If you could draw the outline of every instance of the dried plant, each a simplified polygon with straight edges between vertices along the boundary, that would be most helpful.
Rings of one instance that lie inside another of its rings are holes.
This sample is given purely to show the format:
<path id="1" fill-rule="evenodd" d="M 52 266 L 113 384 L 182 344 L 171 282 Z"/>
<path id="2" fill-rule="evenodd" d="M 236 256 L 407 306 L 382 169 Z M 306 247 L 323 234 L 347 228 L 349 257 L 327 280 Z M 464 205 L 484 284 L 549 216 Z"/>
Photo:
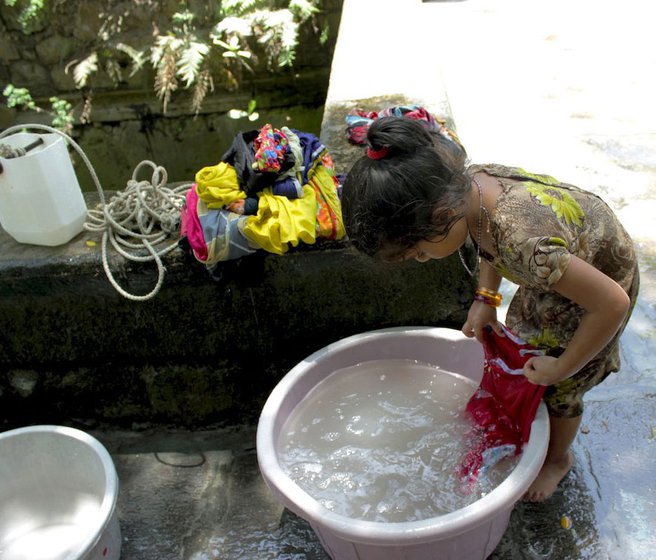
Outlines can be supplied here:
<path id="1" fill-rule="evenodd" d="M 123 31 L 134 10 L 155 9 L 161 0 L 130 0 L 119 4 L 108 2 L 106 12 L 98 15 L 102 21 L 97 38 L 84 54 L 70 61 L 66 66 L 66 71 L 71 72 L 76 88 L 83 90 L 84 102 L 83 118 L 88 121 L 91 109 L 90 100 L 96 77 L 102 70 L 116 86 L 124 82 L 126 72 L 130 77 L 143 70 L 149 62 L 154 70 L 153 86 L 165 114 L 175 92 L 181 89 L 189 90 L 191 109 L 197 116 L 209 92 L 213 91 L 216 82 L 230 89 L 236 89 L 244 78 L 244 73 L 252 75 L 259 69 L 275 70 L 293 65 L 298 44 L 298 30 L 302 23 L 313 20 L 323 0 L 222 0 L 217 10 L 207 10 L 199 23 L 195 14 L 188 9 L 175 13 L 167 26 L 154 27 L 153 42 L 139 49 L 127 43 Z M 4 0 L 5 5 L 17 10 L 17 15 L 24 23 L 24 32 L 35 22 L 43 20 L 48 4 L 45 0 Z M 51 5 L 58 8 L 73 0 L 58 0 Z"/>
<path id="2" fill-rule="evenodd" d="M 199 113 L 203 102 L 208 92 L 213 91 L 214 87 L 212 79 L 209 70 L 203 70 L 196 80 L 191 104 L 191 108 L 196 117 Z"/>
<path id="3" fill-rule="evenodd" d="M 165 114 L 172 94 L 178 88 L 177 71 L 177 52 L 180 48 L 178 39 L 167 36 L 160 36 L 155 47 L 152 51 L 151 61 L 156 70 L 154 86 L 155 91 L 163 106 L 163 111 Z"/>

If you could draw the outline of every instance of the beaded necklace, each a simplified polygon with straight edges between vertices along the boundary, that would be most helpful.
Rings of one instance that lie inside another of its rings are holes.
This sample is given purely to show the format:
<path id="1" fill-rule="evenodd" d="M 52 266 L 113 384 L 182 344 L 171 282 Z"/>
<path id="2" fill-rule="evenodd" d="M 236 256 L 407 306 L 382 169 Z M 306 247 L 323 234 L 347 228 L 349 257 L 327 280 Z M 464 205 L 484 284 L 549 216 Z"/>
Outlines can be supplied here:
<path id="1" fill-rule="evenodd" d="M 472 176 L 472 180 L 475 184 L 477 188 L 479 196 L 479 209 L 477 229 L 477 239 L 476 243 L 477 247 L 476 259 L 476 263 L 472 271 L 466 263 L 461 248 L 458 249 L 458 253 L 462 264 L 470 277 L 473 277 L 479 267 L 480 261 L 480 256 L 482 232 L 482 217 L 484 212 L 489 224 L 490 220 L 488 211 L 483 204 L 482 189 L 480 184 L 474 176 Z"/>

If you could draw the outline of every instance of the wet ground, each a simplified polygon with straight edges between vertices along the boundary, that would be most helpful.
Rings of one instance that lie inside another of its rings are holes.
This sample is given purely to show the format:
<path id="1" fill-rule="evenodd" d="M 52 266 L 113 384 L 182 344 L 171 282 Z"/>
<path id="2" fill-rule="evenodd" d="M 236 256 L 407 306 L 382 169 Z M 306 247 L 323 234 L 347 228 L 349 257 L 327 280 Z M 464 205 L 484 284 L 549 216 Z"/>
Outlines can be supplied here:
<path id="1" fill-rule="evenodd" d="M 414 3 L 404 14 L 399 1 L 347 0 L 344 5 L 357 1 L 362 13 L 379 14 L 361 25 L 359 41 L 352 52 L 361 52 L 362 65 L 389 36 L 380 37 L 372 20 L 395 19 L 395 13 L 430 26 L 435 32 L 410 44 L 398 40 L 398 49 L 408 48 L 407 64 L 417 64 L 417 80 L 433 81 L 437 72 L 445 86 L 461 138 L 474 162 L 494 161 L 546 173 L 599 193 L 615 208 L 636 242 L 641 262 L 642 288 L 639 301 L 622 341 L 623 369 L 587 395 L 582 429 L 574 444 L 575 466 L 552 498 L 543 504 L 517 504 L 509 527 L 492 559 L 593 559 L 642 560 L 653 557 L 656 546 L 656 485 L 653 466 L 656 461 L 656 238 L 656 113 L 651 105 L 656 97 L 656 42 L 652 30 L 656 8 L 639 0 L 605 3 L 583 0 L 575 3 L 558 0 L 533 2 L 468 0 L 463 2 Z M 191 433 L 154 430 L 97 433 L 115 458 L 121 484 L 119 509 L 124 538 L 122 560 L 324 560 L 328 558 L 304 522 L 280 508 L 258 476 L 253 425 Z M 378 89 L 361 97 L 386 93 L 365 76 L 353 76 Z M 564 517 L 570 521 L 569 529 L 560 525 Z"/>
<path id="2" fill-rule="evenodd" d="M 575 467 L 548 504 L 519 504 L 512 516 L 511 524 L 495 558 L 591 558 L 643 559 L 653 557 L 656 546 L 656 487 L 652 467 L 656 458 L 656 268 L 656 114 L 652 108 L 656 85 L 651 78 L 656 67 L 656 43 L 651 28 L 656 8 L 640 2 L 609 3 L 556 1 L 544 3 L 497 2 L 492 8 L 479 1 L 430 7 L 443 14 L 446 32 L 441 45 L 459 44 L 459 55 L 446 57 L 442 72 L 460 135 L 474 162 L 495 161 L 550 174 L 598 193 L 616 210 L 635 242 L 639 253 L 642 285 L 639 301 L 622 340 L 623 368 L 587 395 L 582 431 L 574 444 Z M 571 517 L 571 530 L 556 530 L 559 514 Z M 456 31 L 467 28 L 466 37 Z"/>

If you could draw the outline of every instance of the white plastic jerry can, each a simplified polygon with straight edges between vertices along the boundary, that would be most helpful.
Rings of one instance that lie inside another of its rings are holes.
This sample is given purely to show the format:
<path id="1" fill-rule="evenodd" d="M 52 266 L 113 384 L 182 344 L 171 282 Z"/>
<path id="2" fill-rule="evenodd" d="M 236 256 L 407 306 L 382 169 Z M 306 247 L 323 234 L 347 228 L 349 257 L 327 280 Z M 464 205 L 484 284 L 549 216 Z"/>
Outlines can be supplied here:
<path id="1" fill-rule="evenodd" d="M 26 147 L 40 138 L 44 142 L 21 156 L 10 158 L 0 158 L 2 169 L 0 173 L 0 223 L 5 231 L 17 241 L 23 243 L 50 246 L 65 244 L 82 231 L 86 216 L 87 208 L 68 153 L 65 138 L 56 134 L 39 134 L 21 132 L 1 138 L 0 141 L 14 149 Z"/>

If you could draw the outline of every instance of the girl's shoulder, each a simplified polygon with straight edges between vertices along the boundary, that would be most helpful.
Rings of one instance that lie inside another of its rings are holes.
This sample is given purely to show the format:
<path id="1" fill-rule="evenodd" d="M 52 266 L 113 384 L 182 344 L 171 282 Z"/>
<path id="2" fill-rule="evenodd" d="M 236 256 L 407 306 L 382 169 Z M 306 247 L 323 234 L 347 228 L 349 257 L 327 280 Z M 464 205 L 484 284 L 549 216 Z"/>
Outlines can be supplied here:
<path id="1" fill-rule="evenodd" d="M 529 172 L 520 167 L 515 167 L 498 164 L 489 163 L 487 164 L 474 164 L 468 167 L 469 174 L 473 174 L 479 172 L 483 172 L 498 178 L 522 182 L 528 181 L 540 183 L 553 186 L 562 186 L 563 184 L 552 176 L 545 174 L 538 174 Z"/>
<path id="2" fill-rule="evenodd" d="M 607 205 L 600 196 L 590 191 L 557 179 L 550 175 L 530 172 L 520 167 L 514 167 L 497 164 L 484 164 L 480 165 L 471 165 L 468 169 L 470 174 L 482 172 L 497 178 L 502 189 L 502 197 L 531 197 L 540 199 L 554 197 L 559 199 L 576 200 L 584 206 Z"/>

